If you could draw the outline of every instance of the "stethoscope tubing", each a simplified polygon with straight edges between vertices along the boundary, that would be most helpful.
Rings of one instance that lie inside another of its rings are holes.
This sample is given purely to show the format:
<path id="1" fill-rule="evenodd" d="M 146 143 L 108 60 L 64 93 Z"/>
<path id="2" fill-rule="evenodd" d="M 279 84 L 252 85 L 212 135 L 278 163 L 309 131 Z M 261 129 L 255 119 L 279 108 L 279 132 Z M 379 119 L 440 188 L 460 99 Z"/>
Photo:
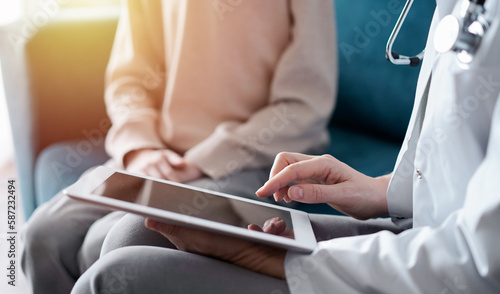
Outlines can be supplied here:
<path id="1" fill-rule="evenodd" d="M 420 64 L 420 62 L 423 58 L 425 51 L 425 49 L 417 55 L 413 57 L 406 56 L 404 55 L 400 55 L 392 50 L 394 44 L 397 37 L 410 10 L 414 0 L 407 0 L 406 4 L 404 5 L 403 9 L 389 38 L 386 47 L 386 58 L 392 63 L 398 65 L 405 65 L 416 66 Z"/>
<path id="2" fill-rule="evenodd" d="M 469 4 L 462 21 L 458 20 L 455 16 L 451 15 L 444 17 L 439 24 L 436 30 L 436 36 L 437 40 L 443 40 L 452 42 L 450 43 L 443 43 L 438 47 L 435 39 L 435 47 L 438 52 L 443 53 L 451 50 L 459 53 L 457 56 L 459 61 L 464 64 L 468 64 L 473 60 L 473 56 L 479 45 L 484 34 L 487 30 L 489 26 L 489 22 L 484 18 L 480 18 L 484 12 L 484 7 L 486 0 L 468 0 Z M 386 58 L 392 63 L 396 65 L 403 65 L 418 66 L 421 62 L 425 53 L 425 47 L 418 55 L 411 57 L 399 54 L 392 50 L 395 41 L 412 6 L 414 0 L 407 0 L 386 45 Z M 442 32 L 451 25 L 451 38 L 445 38 L 439 39 L 438 32 Z M 474 24 L 476 30 L 470 30 Z M 467 26 L 465 29 L 461 26 Z"/>

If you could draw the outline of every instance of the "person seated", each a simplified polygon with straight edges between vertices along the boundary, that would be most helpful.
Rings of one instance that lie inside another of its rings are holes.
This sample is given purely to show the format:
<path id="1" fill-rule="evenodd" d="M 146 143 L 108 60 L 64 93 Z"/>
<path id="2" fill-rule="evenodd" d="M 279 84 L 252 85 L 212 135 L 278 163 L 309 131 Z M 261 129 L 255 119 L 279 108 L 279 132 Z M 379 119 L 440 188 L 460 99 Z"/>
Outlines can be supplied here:
<path id="1" fill-rule="evenodd" d="M 257 199 L 253 192 L 267 180 L 274 157 L 282 150 L 320 154 L 329 143 L 327 127 L 335 101 L 337 62 L 332 1 L 273 0 L 227 1 L 170 0 L 166 1 L 130 0 L 124 1 L 106 77 L 106 108 L 113 124 L 106 138 L 106 149 L 111 158 L 107 166 L 204 188 Z M 38 208 L 26 225 L 23 234 L 25 246 L 22 256 L 22 266 L 33 293 L 69 293 L 78 277 L 98 258 L 106 235 L 111 230 L 106 250 L 129 245 L 171 246 L 163 236 L 144 228 L 142 218 L 75 201 L 59 193 L 48 203 Z"/>
<path id="2" fill-rule="evenodd" d="M 255 193 L 262 198 L 274 195 L 276 201 L 282 200 L 309 203 L 326 203 L 350 216 L 310 215 L 318 243 L 317 249 L 310 254 L 298 253 L 234 238 L 148 220 L 147 227 L 161 233 L 180 250 L 137 246 L 117 249 L 105 255 L 78 280 L 72 293 L 101 293 L 118 289 L 122 293 L 428 293 L 500 293 L 500 252 L 498 248 L 500 228 L 500 56 L 500 8 L 496 2 L 486 1 L 486 9 L 493 20 L 471 62 L 464 62 L 465 51 L 458 54 L 453 51 L 438 54 L 434 47 L 436 28 L 440 20 L 464 3 L 448 0 L 438 0 L 417 88 L 415 104 L 405 140 L 392 174 L 375 178 L 363 175 L 329 155 L 313 156 L 296 153 L 282 153 L 276 157 L 269 180 Z M 278 219 L 272 219 L 262 228 L 252 228 L 275 234 L 284 233 Z M 471 5 L 480 5 L 485 1 L 471 1 Z M 391 219 L 373 219 L 389 215 Z"/>

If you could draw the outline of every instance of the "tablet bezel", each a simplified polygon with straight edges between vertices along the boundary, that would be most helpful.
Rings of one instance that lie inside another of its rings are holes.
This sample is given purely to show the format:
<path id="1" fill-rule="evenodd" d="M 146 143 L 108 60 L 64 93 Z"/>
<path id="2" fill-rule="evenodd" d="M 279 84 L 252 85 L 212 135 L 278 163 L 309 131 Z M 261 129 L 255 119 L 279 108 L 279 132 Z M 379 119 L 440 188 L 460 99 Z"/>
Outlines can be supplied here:
<path id="1" fill-rule="evenodd" d="M 121 170 L 112 169 L 104 166 L 101 166 L 96 168 L 88 174 L 82 177 L 75 183 L 62 192 L 71 198 L 95 204 L 107 206 L 112 209 L 121 210 L 141 215 L 159 221 L 187 227 L 231 236 L 299 252 L 310 253 L 318 246 L 309 219 L 308 214 L 302 211 L 292 209 L 218 192 L 160 179 L 137 174 Z M 250 230 L 243 228 L 200 218 L 193 216 L 189 216 L 173 212 L 94 194 L 92 192 L 116 172 L 121 173 L 192 190 L 224 197 L 239 201 L 252 203 L 270 208 L 289 212 L 290 214 L 295 235 L 295 239 L 287 238 Z"/>

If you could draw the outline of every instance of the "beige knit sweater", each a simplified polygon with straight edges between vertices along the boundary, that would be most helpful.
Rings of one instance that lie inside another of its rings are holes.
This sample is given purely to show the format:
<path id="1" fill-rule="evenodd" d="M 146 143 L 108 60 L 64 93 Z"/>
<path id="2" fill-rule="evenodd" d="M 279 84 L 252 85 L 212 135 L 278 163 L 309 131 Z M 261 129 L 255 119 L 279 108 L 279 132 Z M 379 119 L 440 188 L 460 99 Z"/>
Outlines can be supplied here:
<path id="1" fill-rule="evenodd" d="M 332 0 L 128 0 L 123 6 L 106 78 L 106 105 L 113 124 L 106 139 L 106 150 L 120 164 L 128 152 L 143 148 L 167 148 L 187 157 L 211 178 L 218 178 L 239 169 L 269 166 L 279 151 L 321 152 L 328 141 L 326 126 L 333 108 L 337 79 L 337 57 Z"/>

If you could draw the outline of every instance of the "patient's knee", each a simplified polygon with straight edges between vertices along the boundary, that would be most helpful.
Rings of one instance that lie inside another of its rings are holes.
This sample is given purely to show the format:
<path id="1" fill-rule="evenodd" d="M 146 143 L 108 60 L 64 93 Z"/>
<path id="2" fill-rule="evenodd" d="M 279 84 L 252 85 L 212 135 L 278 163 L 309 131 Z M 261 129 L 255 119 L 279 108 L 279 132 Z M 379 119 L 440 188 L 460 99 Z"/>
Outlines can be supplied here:
<path id="1" fill-rule="evenodd" d="M 103 245 L 101 252 L 101 256 L 102 256 L 116 249 L 129 246 L 135 246 L 142 245 L 162 247 L 175 248 L 175 247 L 170 241 L 160 234 L 146 228 L 144 224 L 144 217 L 132 214 L 128 214 L 120 219 L 111 229 L 105 239 Z"/>
<path id="2" fill-rule="evenodd" d="M 94 265 L 78 280 L 71 293 L 127 293 L 129 286 L 134 280 L 138 278 L 138 271 L 134 263 L 135 262 L 124 262 L 123 256 L 129 256 L 131 261 L 142 250 L 139 248 L 123 248 L 113 252 L 102 259 L 100 259 L 98 263 Z"/>

